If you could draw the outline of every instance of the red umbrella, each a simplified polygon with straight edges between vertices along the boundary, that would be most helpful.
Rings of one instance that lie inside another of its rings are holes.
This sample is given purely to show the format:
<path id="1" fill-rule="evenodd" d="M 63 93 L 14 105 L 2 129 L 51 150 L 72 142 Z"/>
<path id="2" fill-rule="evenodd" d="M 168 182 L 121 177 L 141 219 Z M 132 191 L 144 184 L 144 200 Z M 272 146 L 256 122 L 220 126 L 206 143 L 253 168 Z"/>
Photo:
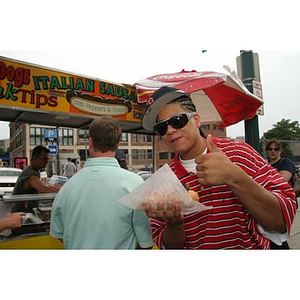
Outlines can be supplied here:
<path id="1" fill-rule="evenodd" d="M 209 123 L 214 123 L 222 127 L 226 127 L 237 123 L 246 119 L 250 119 L 254 117 L 258 109 L 263 103 L 261 99 L 249 92 L 237 75 L 227 67 L 223 67 L 231 74 L 220 73 L 211 71 L 207 72 L 187 71 L 183 70 L 176 73 L 156 75 L 139 81 L 135 84 L 138 97 L 138 102 L 142 103 L 146 103 L 153 92 L 162 86 L 169 86 L 180 89 L 190 95 L 201 117 L 202 124 Z"/>

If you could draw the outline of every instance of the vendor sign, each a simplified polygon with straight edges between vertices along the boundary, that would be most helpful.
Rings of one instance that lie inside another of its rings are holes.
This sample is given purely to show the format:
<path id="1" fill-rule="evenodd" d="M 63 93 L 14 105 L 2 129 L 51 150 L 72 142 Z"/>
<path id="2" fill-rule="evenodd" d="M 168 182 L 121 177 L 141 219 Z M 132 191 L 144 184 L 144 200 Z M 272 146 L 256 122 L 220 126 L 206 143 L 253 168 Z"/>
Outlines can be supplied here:
<path id="1" fill-rule="evenodd" d="M 140 123 L 144 110 L 142 105 L 137 103 L 135 86 L 120 84 L 68 73 L 65 72 L 0 57 L 0 105 L 15 108 L 27 110 L 84 115 L 101 116 L 111 116 L 117 119 L 131 121 Z"/>

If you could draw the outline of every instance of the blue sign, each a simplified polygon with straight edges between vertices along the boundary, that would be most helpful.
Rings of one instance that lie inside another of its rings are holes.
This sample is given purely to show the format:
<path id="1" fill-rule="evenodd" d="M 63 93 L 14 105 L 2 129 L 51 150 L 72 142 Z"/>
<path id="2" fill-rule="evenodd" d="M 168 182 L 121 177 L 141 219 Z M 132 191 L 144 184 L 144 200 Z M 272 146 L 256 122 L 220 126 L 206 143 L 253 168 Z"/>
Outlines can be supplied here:
<path id="1" fill-rule="evenodd" d="M 57 130 L 55 129 L 45 129 L 44 132 L 44 137 L 50 139 L 57 139 Z"/>
<path id="2" fill-rule="evenodd" d="M 48 149 L 50 150 L 49 154 L 52 155 L 57 155 L 58 153 L 58 149 L 57 145 L 48 145 Z"/>

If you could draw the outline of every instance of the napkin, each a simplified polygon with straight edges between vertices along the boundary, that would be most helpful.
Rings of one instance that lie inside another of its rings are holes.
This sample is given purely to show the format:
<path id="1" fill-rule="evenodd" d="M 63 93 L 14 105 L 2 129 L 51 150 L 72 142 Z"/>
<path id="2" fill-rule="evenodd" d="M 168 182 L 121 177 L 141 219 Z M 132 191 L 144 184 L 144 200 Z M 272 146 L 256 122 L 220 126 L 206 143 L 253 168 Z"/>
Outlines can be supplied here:
<path id="1" fill-rule="evenodd" d="M 124 205 L 128 207 L 133 209 L 144 210 L 146 204 L 150 204 L 154 211 L 157 207 L 157 203 L 162 200 L 166 206 L 168 201 L 171 200 L 175 203 L 179 203 L 181 206 L 183 214 L 188 214 L 212 208 L 206 206 L 199 202 L 192 200 L 192 199 L 182 184 L 171 169 L 168 164 L 165 164 L 133 191 L 119 199 L 118 201 Z"/>

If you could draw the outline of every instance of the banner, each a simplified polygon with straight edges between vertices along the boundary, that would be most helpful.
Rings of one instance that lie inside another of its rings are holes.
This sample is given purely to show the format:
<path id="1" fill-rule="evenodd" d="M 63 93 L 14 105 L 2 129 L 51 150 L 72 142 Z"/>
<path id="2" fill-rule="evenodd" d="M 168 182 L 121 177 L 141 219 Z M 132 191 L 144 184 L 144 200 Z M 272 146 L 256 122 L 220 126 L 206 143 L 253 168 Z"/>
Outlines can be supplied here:
<path id="1" fill-rule="evenodd" d="M 15 108 L 39 112 L 40 111 L 55 113 L 96 116 L 111 116 L 117 119 L 130 121 L 139 123 L 144 113 L 144 107 L 137 102 L 136 91 L 135 87 L 131 85 L 120 84 L 67 73 L 65 72 L 0 57 L 0 106 Z"/>

